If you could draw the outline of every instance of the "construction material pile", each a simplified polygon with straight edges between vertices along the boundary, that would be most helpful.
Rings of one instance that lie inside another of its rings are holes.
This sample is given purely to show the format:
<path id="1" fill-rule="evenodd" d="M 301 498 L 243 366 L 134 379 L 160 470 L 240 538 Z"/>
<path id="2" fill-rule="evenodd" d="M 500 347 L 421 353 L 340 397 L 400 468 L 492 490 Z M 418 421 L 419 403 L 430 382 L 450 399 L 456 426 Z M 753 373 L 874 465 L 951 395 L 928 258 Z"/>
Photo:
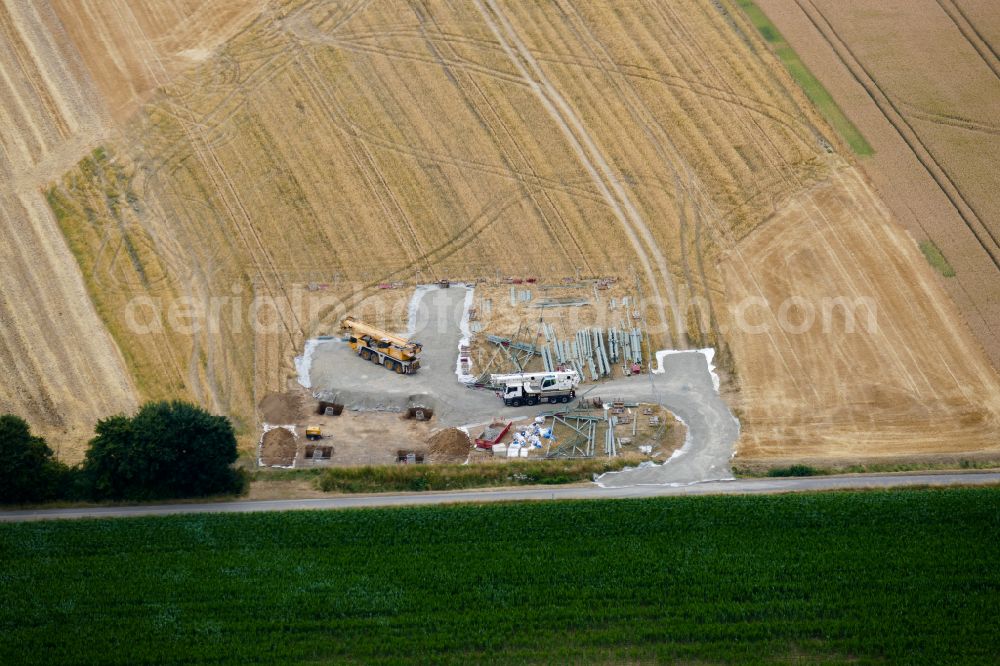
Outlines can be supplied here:
<path id="1" fill-rule="evenodd" d="M 468 434 L 457 428 L 449 428 L 434 434 L 427 441 L 431 462 L 464 462 L 468 456 L 472 445 Z"/>

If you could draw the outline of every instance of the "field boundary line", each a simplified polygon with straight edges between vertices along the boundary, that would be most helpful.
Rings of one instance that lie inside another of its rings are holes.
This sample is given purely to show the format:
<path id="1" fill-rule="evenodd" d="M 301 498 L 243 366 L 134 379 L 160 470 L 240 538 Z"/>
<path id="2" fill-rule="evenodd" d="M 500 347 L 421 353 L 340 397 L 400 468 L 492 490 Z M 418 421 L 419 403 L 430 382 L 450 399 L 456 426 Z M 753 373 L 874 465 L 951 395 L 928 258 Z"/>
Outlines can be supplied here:
<path id="1" fill-rule="evenodd" d="M 957 3 L 952 0 L 935 0 L 944 13 L 948 16 L 965 39 L 973 48 L 998 80 L 1000 80 L 1000 57 L 990 44 L 975 26 Z"/>
<path id="2" fill-rule="evenodd" d="M 935 182 L 958 213 L 983 250 L 987 253 L 995 267 L 1000 271 L 1000 243 L 966 199 L 960 190 L 924 143 L 893 101 L 835 30 L 830 22 L 811 0 L 794 0 L 803 13 L 851 74 L 857 83 L 863 87 L 869 97 L 907 145 L 916 158 Z M 807 3 L 811 6 L 815 16 L 806 7 Z M 987 242 L 987 238 L 992 241 L 993 247 Z M 978 231 L 977 225 L 983 229 Z"/>

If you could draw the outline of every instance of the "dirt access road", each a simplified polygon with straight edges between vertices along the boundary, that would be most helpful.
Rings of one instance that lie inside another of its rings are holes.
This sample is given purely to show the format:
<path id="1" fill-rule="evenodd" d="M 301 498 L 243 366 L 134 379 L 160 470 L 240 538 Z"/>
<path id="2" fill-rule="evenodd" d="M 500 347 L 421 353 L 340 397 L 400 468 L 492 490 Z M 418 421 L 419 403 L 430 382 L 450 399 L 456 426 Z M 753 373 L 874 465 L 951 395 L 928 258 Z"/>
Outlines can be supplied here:
<path id="1" fill-rule="evenodd" d="M 477 491 L 437 492 L 356 496 L 341 496 L 319 499 L 303 499 L 155 505 L 120 507 L 97 507 L 8 511 L 0 512 L 0 522 L 23 522 L 45 520 L 215 513 L 245 513 L 302 510 L 320 510 L 470 503 L 557 500 L 643 498 L 668 496 L 758 494 L 831 491 L 836 490 L 995 485 L 1000 483 L 1000 472 L 963 472 L 940 474 L 869 475 L 775 479 L 751 479 L 711 482 L 681 487 L 669 486 L 643 486 L 626 488 L 572 487 L 551 488 L 499 489 Z"/>
<path id="2" fill-rule="evenodd" d="M 530 408 L 505 408 L 493 393 L 469 389 L 456 380 L 455 368 L 467 290 L 457 287 L 417 292 L 419 300 L 412 314 L 412 338 L 424 345 L 419 373 L 403 377 L 359 359 L 342 340 L 323 342 L 314 352 L 310 375 L 311 387 L 329 400 L 343 403 L 348 409 L 399 409 L 418 404 L 434 408 L 438 425 L 475 427 L 497 418 L 514 419 L 551 411 L 549 404 Z M 649 484 L 689 483 L 731 478 L 730 459 L 739 431 L 738 423 L 716 391 L 706 358 L 698 352 L 671 354 L 664 359 L 664 372 L 583 385 L 580 393 L 663 405 L 688 425 L 688 440 L 669 463 L 603 475 L 600 480 L 602 486 L 613 487 Z"/>

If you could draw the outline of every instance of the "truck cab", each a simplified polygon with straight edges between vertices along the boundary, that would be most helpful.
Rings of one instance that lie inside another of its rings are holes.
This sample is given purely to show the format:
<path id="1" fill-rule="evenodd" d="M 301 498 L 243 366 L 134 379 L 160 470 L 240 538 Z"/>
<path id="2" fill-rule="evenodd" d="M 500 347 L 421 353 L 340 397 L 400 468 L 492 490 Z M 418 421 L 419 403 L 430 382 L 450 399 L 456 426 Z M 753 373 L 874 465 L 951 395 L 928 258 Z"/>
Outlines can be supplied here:
<path id="1" fill-rule="evenodd" d="M 561 383 L 555 378 L 543 378 L 540 382 L 534 383 L 529 381 L 508 383 L 504 385 L 503 399 L 506 406 L 519 407 L 523 405 L 532 406 L 541 403 L 567 403 L 575 397 L 575 388 L 571 385 Z"/>

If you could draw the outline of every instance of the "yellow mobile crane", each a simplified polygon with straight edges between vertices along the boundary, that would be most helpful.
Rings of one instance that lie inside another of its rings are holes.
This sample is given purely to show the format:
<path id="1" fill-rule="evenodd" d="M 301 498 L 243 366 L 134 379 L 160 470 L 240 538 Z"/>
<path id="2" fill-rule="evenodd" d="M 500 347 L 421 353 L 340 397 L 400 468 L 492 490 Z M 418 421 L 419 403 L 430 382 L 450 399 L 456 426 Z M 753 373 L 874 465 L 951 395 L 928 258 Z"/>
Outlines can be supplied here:
<path id="1" fill-rule="evenodd" d="M 362 358 L 384 366 L 400 374 L 413 374 L 420 366 L 418 356 L 422 349 L 422 345 L 360 322 L 351 317 L 346 317 L 341 323 L 342 328 L 350 331 L 349 345 Z"/>

